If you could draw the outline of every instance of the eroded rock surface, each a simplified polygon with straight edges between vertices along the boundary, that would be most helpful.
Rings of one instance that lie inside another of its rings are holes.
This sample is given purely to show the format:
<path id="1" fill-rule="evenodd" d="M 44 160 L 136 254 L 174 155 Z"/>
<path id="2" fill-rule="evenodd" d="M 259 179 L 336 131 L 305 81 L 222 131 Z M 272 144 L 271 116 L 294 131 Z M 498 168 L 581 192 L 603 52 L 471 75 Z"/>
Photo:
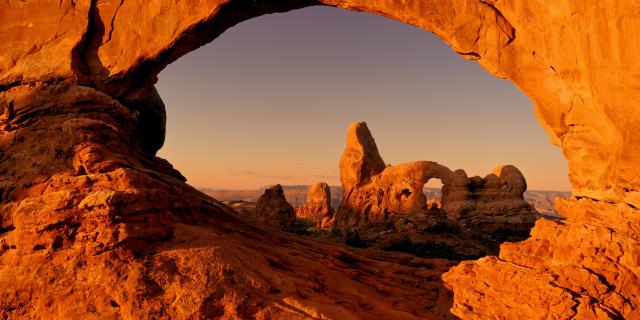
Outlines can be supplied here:
<path id="1" fill-rule="evenodd" d="M 1 199 L 0 210 L 0 314 L 3 318 L 63 319 L 74 318 L 152 318 L 181 319 L 237 318 L 241 319 L 388 318 L 398 319 L 437 318 L 444 310 L 437 301 L 448 298 L 439 276 L 453 264 L 445 260 L 421 259 L 407 255 L 368 251 L 357 252 L 279 232 L 263 231 L 239 221 L 231 208 L 208 197 L 184 183 L 184 178 L 165 161 L 144 152 L 135 130 L 138 113 L 103 93 L 92 88 L 68 84 L 15 87 L 0 94 Z"/>
<path id="2" fill-rule="evenodd" d="M 517 168 L 511 165 L 496 167 L 492 173 L 483 178 L 477 176 L 468 178 L 462 170 L 454 171 L 442 189 L 442 199 L 441 203 L 442 209 L 450 220 L 454 221 L 463 229 L 492 235 L 498 240 L 516 240 L 520 237 L 527 237 L 536 220 L 536 213 L 533 207 L 523 199 L 527 187 L 525 178 Z"/>
<path id="3" fill-rule="evenodd" d="M 640 295 L 638 268 L 640 264 L 639 218 L 635 210 L 625 205 L 613 205 L 582 199 L 578 200 L 558 200 L 555 205 L 567 219 L 563 221 L 539 219 L 528 240 L 518 243 L 506 243 L 502 246 L 498 257 L 488 257 L 475 261 L 465 261 L 444 275 L 444 279 L 455 291 L 454 314 L 466 319 L 507 318 L 515 319 L 637 319 L 640 315 L 637 310 L 637 299 Z M 611 214 L 615 214 L 622 219 L 611 220 Z"/>
<path id="4" fill-rule="evenodd" d="M 296 218 L 309 221 L 319 227 L 324 228 L 328 227 L 329 221 L 333 218 L 335 211 L 331 205 L 331 191 L 329 185 L 326 183 L 322 182 L 312 185 L 309 189 L 305 203 L 301 206 L 295 208 Z"/>
<path id="5" fill-rule="evenodd" d="M 362 251 L 332 256 L 337 249 L 275 233 L 263 233 L 236 221 L 233 212 L 223 205 L 191 189 L 168 163 L 151 156 L 161 143 L 162 128 L 160 106 L 149 89 L 160 70 L 179 57 L 214 39 L 234 24 L 265 13 L 285 11 L 319 3 L 383 15 L 435 33 L 464 58 L 475 60 L 491 74 L 511 81 L 532 99 L 538 120 L 568 160 L 574 199 L 559 202 L 559 210 L 567 221 L 538 220 L 530 239 L 518 244 L 504 244 L 500 257 L 465 263 L 444 277 L 456 294 L 452 311 L 464 318 L 639 318 L 637 209 L 640 205 L 640 136 L 633 132 L 640 124 L 640 109 L 634 106 L 640 98 L 640 67 L 636 55 L 640 48 L 640 3 L 631 0 L 577 1 L 490 0 L 408 1 L 385 0 L 259 1 L 216 0 L 204 1 L 98 1 L 8 0 L 0 3 L 0 151 L 0 250 L 0 312 L 8 317 L 74 318 L 98 314 L 114 318 L 196 317 L 319 318 L 429 318 L 435 301 L 433 283 L 438 281 L 437 266 Z M 381 168 L 376 160 L 367 169 L 364 176 Z M 361 184 L 362 172 L 352 177 Z"/>
<path id="6" fill-rule="evenodd" d="M 370 131 L 365 122 L 354 122 L 348 129 L 345 151 L 340 162 L 341 180 L 343 184 L 343 198 L 335 220 L 335 226 L 344 230 L 356 229 L 367 231 L 371 229 L 384 229 L 383 224 L 395 224 L 398 228 L 398 222 L 410 220 L 410 225 L 422 230 L 433 229 L 439 224 L 454 224 L 462 230 L 493 237 L 497 241 L 527 236 L 536 219 L 533 208 L 525 201 L 523 195 L 526 190 L 526 179 L 516 167 L 510 165 L 497 167 L 494 172 L 484 178 L 476 177 L 468 178 L 463 170 L 452 171 L 446 167 L 434 162 L 422 161 L 392 166 L 385 166 Z M 429 206 L 423 190 L 424 186 L 429 180 L 434 178 L 442 181 L 442 197 L 438 206 Z M 403 227 L 395 233 L 406 233 Z"/>

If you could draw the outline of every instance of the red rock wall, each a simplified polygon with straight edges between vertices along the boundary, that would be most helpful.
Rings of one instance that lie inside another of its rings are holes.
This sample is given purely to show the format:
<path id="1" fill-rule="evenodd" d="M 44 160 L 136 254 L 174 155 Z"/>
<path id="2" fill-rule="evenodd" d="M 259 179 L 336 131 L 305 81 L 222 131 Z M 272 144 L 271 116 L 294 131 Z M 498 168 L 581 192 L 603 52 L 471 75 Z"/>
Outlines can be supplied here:
<path id="1" fill-rule="evenodd" d="M 96 89 L 65 83 L 53 85 L 20 85 L 0 93 L 0 290 L 0 319 L 93 319 L 97 318 L 156 319 L 292 319 L 315 318 L 350 319 L 390 318 L 397 319 L 437 319 L 447 312 L 439 301 L 449 301 L 439 276 L 454 264 L 444 260 L 416 258 L 408 255 L 363 251 L 359 253 L 281 233 L 260 230 L 238 221 L 231 209 L 188 186 L 181 175 L 165 161 L 145 152 L 136 134 L 137 113 Z"/>
<path id="2" fill-rule="evenodd" d="M 0 134 L 2 185 L 0 276 L 3 311 L 12 315 L 61 315 L 54 306 L 62 302 L 70 310 L 108 311 L 114 304 L 89 305 L 89 287 L 107 293 L 118 287 L 120 315 L 168 311 L 159 300 L 176 301 L 164 295 L 173 282 L 156 274 L 153 282 L 138 273 L 139 281 L 118 283 L 133 288 L 128 291 L 112 284 L 121 281 L 125 270 L 144 270 L 139 262 L 119 262 L 118 267 L 103 267 L 112 261 L 103 255 L 79 261 L 49 252 L 63 247 L 95 254 L 128 239 L 160 239 L 179 229 L 161 221 L 183 221 L 189 210 L 222 214 L 227 210 L 190 189 L 166 163 L 150 156 L 163 141 L 152 138 L 163 133 L 163 119 L 157 102 L 148 102 L 150 87 L 159 71 L 172 61 L 210 41 L 236 23 L 264 13 L 291 10 L 316 3 L 309 1 L 170 1 L 9 0 L 0 4 L 0 80 L 2 123 Z M 556 314 L 559 318 L 638 318 L 638 232 L 634 229 L 640 198 L 640 137 L 633 130 L 640 125 L 640 65 L 635 57 L 640 48 L 640 2 L 629 0 L 584 1 L 580 0 L 424 0 L 418 1 L 322 0 L 325 4 L 383 15 L 434 32 L 463 57 L 475 60 L 493 75 L 510 80 L 532 100 L 539 121 L 567 158 L 575 199 L 559 204 L 559 211 L 568 218 L 563 222 L 539 221 L 528 241 L 505 245 L 500 257 L 465 263 L 446 274 L 445 278 L 455 293 L 453 312 L 465 318 L 546 318 Z M 285 310 L 316 310 L 341 299 L 302 298 L 297 293 L 298 302 L 286 304 Z M 416 310 L 415 295 L 391 307 L 351 307 L 370 310 L 372 316 L 392 316 L 391 310 Z M 228 305 L 242 305 L 241 298 L 213 292 L 210 301 L 232 300 Z M 157 268 L 174 269 L 173 264 L 163 264 L 161 255 L 145 260 Z M 178 198 L 162 193 L 169 185 L 187 198 L 182 205 Z M 55 282 L 65 274 L 78 274 L 77 282 Z M 80 273 L 71 264 L 61 272 L 64 261 L 91 267 Z M 231 311 L 210 303 L 209 314 Z M 203 254 L 190 253 L 195 261 L 212 261 Z M 294 264 L 286 273 L 291 277 L 303 264 Z M 134 114 L 151 115 L 149 123 L 135 118 Z M 224 264 L 231 258 L 222 254 L 216 258 Z M 151 224 L 152 228 L 140 230 L 137 225 Z M 248 246 L 248 251 L 259 252 L 262 248 Z M 369 300 L 387 306 L 385 299 Z M 267 310 L 252 306 L 241 310 Z M 61 80 L 74 85 L 58 86 Z M 117 223 L 122 215 L 127 223 Z M 300 252 L 313 251 L 305 246 Z M 74 294 L 64 288 L 76 288 Z"/>

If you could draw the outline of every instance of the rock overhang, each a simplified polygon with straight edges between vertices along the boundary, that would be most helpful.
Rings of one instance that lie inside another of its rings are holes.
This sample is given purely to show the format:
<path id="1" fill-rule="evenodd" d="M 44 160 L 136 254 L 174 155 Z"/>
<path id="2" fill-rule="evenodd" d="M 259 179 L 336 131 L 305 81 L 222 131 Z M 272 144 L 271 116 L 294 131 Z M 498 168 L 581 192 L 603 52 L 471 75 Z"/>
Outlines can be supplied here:
<path id="1" fill-rule="evenodd" d="M 561 204 L 560 210 L 570 218 L 562 225 L 541 224 L 533 230 L 536 236 L 519 247 L 522 252 L 547 252 L 550 240 L 558 254 L 570 251 L 549 230 L 578 232 L 581 227 L 593 228 L 630 220 L 640 203 L 639 152 L 640 138 L 632 130 L 640 124 L 640 110 L 632 105 L 639 99 L 640 67 L 635 56 L 640 46 L 640 34 L 634 31 L 640 28 L 640 4 L 632 0 L 591 3 L 575 0 L 552 1 L 511 1 L 463 0 L 435 1 L 360 0 L 286 1 L 261 1 L 221 0 L 136 2 L 119 0 L 101 1 L 44 0 L 27 2 L 10 0 L 0 6 L 0 87 L 3 113 L 11 118 L 17 100 L 13 93 L 19 91 L 40 92 L 41 86 L 57 87 L 63 82 L 97 89 L 86 96 L 108 101 L 105 105 L 124 106 L 135 112 L 103 112 L 115 116 L 147 119 L 119 129 L 138 131 L 134 145 L 152 154 L 163 142 L 163 108 L 148 88 L 156 81 L 156 76 L 168 63 L 214 39 L 225 30 L 240 22 L 262 14 L 285 11 L 320 4 L 377 14 L 411 24 L 436 34 L 464 58 L 475 60 L 491 74 L 511 81 L 532 100 L 538 119 L 554 143 L 562 148 L 568 162 L 574 195 L 581 200 Z M 569 297 L 573 302 L 560 305 L 583 315 L 633 315 L 637 303 L 623 304 L 588 290 L 579 297 Z M 466 278 L 457 270 L 458 277 L 449 276 L 457 293 L 456 314 L 472 318 L 478 314 L 488 315 L 500 309 L 496 306 L 488 309 L 465 292 L 464 286 L 482 285 Z M 587 266 L 585 261 L 583 267 L 593 271 L 597 278 L 617 287 L 614 291 L 624 301 L 632 301 L 634 288 L 595 271 L 609 268 L 603 263 Z M 630 253 L 639 244 L 636 236 L 620 229 L 612 239 Z M 517 268 L 505 261 L 482 260 L 474 273 Z M 538 273 L 518 269 L 523 278 L 534 283 L 540 279 Z M 574 256 L 556 258 L 556 265 L 575 264 Z M 9 211 L 13 210 L 9 191 L 4 190 L 3 200 Z M 173 184 L 177 176 L 158 162 L 154 164 L 156 170 L 167 170 Z M 515 261 L 523 258 L 510 250 L 503 258 Z M 524 305 L 525 301 L 495 298 L 494 301 Z M 629 270 L 614 264 L 618 273 L 631 278 Z M 536 267 L 545 266 L 543 261 L 525 261 Z M 477 305 L 475 312 L 465 309 L 464 305 Z M 495 278 L 492 287 L 505 284 Z M 2 146 L 12 151 L 6 138 Z M 565 270 L 560 267 L 554 271 L 561 276 Z M 108 164 L 127 163 L 119 159 Z M 131 171 L 118 171 L 127 176 Z M 62 167 L 60 162 L 50 168 Z"/>

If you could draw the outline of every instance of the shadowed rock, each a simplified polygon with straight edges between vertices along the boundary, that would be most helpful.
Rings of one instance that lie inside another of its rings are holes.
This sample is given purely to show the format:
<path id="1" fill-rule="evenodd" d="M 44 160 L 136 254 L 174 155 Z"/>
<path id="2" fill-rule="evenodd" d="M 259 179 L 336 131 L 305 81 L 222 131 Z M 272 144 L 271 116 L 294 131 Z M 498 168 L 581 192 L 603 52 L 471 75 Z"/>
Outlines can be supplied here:
<path id="1" fill-rule="evenodd" d="M 456 171 L 455 176 L 448 183 L 443 184 L 442 199 L 442 209 L 450 220 L 456 221 L 461 228 L 491 235 L 499 242 L 506 240 L 518 241 L 527 237 L 536 220 L 535 209 L 525 200 L 523 195 L 526 190 L 526 180 L 519 170 L 511 165 L 497 167 L 494 172 L 483 178 L 477 177 L 467 178 L 463 170 Z"/>
<path id="2" fill-rule="evenodd" d="M 272 187 L 266 189 L 264 193 L 257 199 L 255 210 L 255 222 L 256 224 L 286 231 L 292 230 L 296 218 L 294 209 L 286 200 L 282 186 L 278 184 Z"/>

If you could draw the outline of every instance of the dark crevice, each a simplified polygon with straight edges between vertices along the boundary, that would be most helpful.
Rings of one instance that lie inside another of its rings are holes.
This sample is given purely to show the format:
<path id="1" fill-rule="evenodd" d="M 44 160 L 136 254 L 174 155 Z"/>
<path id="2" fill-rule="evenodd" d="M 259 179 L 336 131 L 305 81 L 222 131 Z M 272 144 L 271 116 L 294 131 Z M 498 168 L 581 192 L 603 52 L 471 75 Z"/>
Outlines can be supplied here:
<path id="1" fill-rule="evenodd" d="M 51 231 L 60 228 L 68 228 L 75 229 L 80 227 L 80 223 L 74 223 L 73 221 L 73 217 L 70 217 L 63 219 L 54 223 L 47 225 L 42 228 L 37 230 L 38 233 L 46 232 L 47 231 Z"/>
<path id="2" fill-rule="evenodd" d="M 4 85 L 0 84 L 0 92 L 7 91 L 14 87 L 16 87 L 22 85 L 22 81 L 15 81 Z"/>
<path id="3" fill-rule="evenodd" d="M 475 52 L 458 52 L 456 51 L 457 54 L 464 56 L 468 59 L 473 60 L 478 60 L 481 58 L 480 54 L 479 54 Z"/>
<path id="4" fill-rule="evenodd" d="M 500 19 L 504 21 L 508 30 L 501 30 L 507 34 L 508 39 L 505 45 L 506 46 L 507 46 L 513 42 L 516 38 L 516 31 L 512 24 L 508 21 L 501 11 L 497 9 L 493 3 L 490 3 L 486 0 L 480 0 L 481 3 L 487 6 L 493 10 L 498 17 Z"/>
<path id="5" fill-rule="evenodd" d="M 341 252 L 335 257 L 340 261 L 350 265 L 358 263 L 359 261 L 357 258 L 345 252 Z"/>
<path id="6" fill-rule="evenodd" d="M 64 239 L 60 236 L 56 236 L 52 244 L 52 248 L 54 251 L 59 249 L 63 246 L 64 242 Z"/>
<path id="7" fill-rule="evenodd" d="M 16 229 L 15 228 L 14 226 L 7 226 L 9 227 L 1 228 L 0 229 L 0 235 L 2 235 L 12 231 Z"/>
<path id="8" fill-rule="evenodd" d="M 72 59 L 72 70 L 77 78 L 78 84 L 83 85 L 89 85 L 93 87 L 93 82 L 91 69 L 87 61 L 86 56 L 92 42 L 95 29 L 94 23 L 93 23 L 95 16 L 95 12 L 97 4 L 97 0 L 91 0 L 88 15 L 87 29 L 86 29 L 79 42 L 71 51 Z"/>
<path id="9" fill-rule="evenodd" d="M 102 42 L 103 45 L 108 43 L 111 41 L 113 32 L 114 32 L 115 26 L 115 20 L 119 10 L 122 6 L 124 2 L 124 0 L 121 0 L 120 3 L 116 9 L 111 20 L 110 24 L 110 28 L 107 40 L 103 43 Z"/>
<path id="10" fill-rule="evenodd" d="M 636 210 L 638 209 L 637 206 L 634 205 L 626 202 L 620 202 L 616 203 L 616 202 L 598 199 L 592 197 L 581 195 L 577 195 L 573 197 L 577 200 L 579 200 L 584 199 L 596 202 L 600 202 L 612 205 L 621 204 L 623 204 L 627 206 L 632 209 Z"/>
<path id="11" fill-rule="evenodd" d="M 34 87 L 39 84 L 48 85 L 53 85 L 67 81 L 69 79 L 61 77 L 57 77 L 47 80 L 33 80 L 25 81 L 21 80 L 12 82 L 7 84 L 0 84 L 0 92 L 8 91 L 16 87 L 25 86 L 29 86 Z"/>

